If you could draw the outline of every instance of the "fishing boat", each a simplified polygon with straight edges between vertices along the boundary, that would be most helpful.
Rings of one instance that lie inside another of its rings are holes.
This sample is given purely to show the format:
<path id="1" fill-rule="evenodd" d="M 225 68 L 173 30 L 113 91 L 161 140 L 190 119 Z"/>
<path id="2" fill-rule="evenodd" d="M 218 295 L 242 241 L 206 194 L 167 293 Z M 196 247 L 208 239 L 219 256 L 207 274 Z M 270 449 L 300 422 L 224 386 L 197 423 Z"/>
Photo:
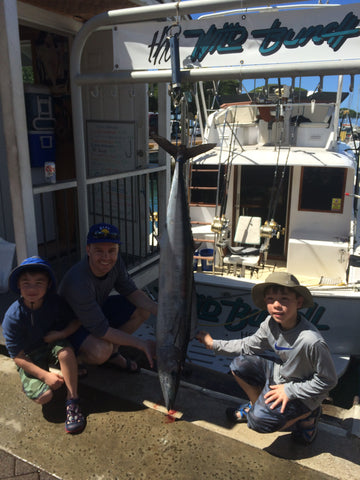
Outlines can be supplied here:
<path id="1" fill-rule="evenodd" d="M 340 102 L 345 99 L 339 84 L 338 92 L 295 95 L 289 86 L 280 85 L 272 88 L 265 87 L 255 95 L 243 94 L 235 101 L 222 104 L 221 108 L 208 116 L 203 142 L 218 143 L 214 149 L 193 159 L 190 169 L 189 196 L 193 234 L 197 249 L 194 262 L 199 321 L 217 338 L 247 336 L 254 332 L 267 313 L 256 309 L 252 303 L 250 292 L 255 283 L 263 281 L 271 272 L 284 269 L 292 273 L 311 290 L 315 301 L 315 306 L 301 313 L 317 326 L 327 341 L 333 354 L 337 357 L 339 370 L 345 369 L 348 357 L 359 354 L 360 259 L 358 221 L 358 159 L 353 150 L 337 139 Z M 189 350 L 197 362 L 209 361 L 195 342 Z M 216 360 L 224 365 L 224 369 L 229 368 L 226 359 L 221 358 Z"/>
<path id="2" fill-rule="evenodd" d="M 268 314 L 256 308 L 251 299 L 251 289 L 258 282 L 262 282 L 270 273 L 281 269 L 292 273 L 312 291 L 315 306 L 300 312 L 320 330 L 330 347 L 339 376 L 343 374 L 351 357 L 360 355 L 359 329 L 360 287 L 360 237 L 358 223 L 359 178 L 358 151 L 339 139 L 339 107 L 349 93 L 342 92 L 343 74 L 354 75 L 353 62 L 346 63 L 344 52 L 349 54 L 350 42 L 357 42 L 360 6 L 356 4 L 349 11 L 341 7 L 314 9 L 308 19 L 293 12 L 268 9 L 259 16 L 247 10 L 224 12 L 202 17 L 197 27 L 184 24 L 178 37 L 181 63 L 196 77 L 206 68 L 219 80 L 238 77 L 264 79 L 263 87 L 231 98 L 217 98 L 220 107 L 210 113 L 201 108 L 204 96 L 199 82 L 200 98 L 197 102 L 203 143 L 215 143 L 217 147 L 192 159 L 189 168 L 189 207 L 195 248 L 194 269 L 199 327 L 208 330 L 214 338 L 237 338 L 252 335 Z M 230 358 L 213 355 L 194 339 L 188 347 L 188 360 L 202 366 L 225 372 L 229 371 Z M 337 92 L 323 92 L 323 75 L 312 93 L 296 88 L 296 78 L 315 75 L 315 71 L 332 74 L 339 73 Z M 235 29 L 237 36 L 229 37 L 227 44 L 221 43 L 215 31 L 224 35 L 225 27 Z M 234 51 L 241 52 L 241 62 L 245 67 L 230 67 L 240 58 L 235 56 Z M 270 84 L 273 71 L 277 76 L 275 84 Z M 340 31 L 343 41 L 334 46 Z M 219 54 L 215 60 L 209 59 L 214 53 Z M 287 36 L 279 35 L 283 28 Z M 194 48 L 193 38 L 199 38 Z"/>

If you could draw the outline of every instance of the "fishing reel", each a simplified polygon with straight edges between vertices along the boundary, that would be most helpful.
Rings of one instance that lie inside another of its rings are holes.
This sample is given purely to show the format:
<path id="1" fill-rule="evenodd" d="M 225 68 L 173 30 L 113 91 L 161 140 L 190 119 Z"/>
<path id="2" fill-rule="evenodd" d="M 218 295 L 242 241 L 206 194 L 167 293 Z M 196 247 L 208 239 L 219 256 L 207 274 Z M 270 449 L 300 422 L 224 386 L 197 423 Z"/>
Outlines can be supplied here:
<path id="1" fill-rule="evenodd" d="M 285 231 L 285 228 L 283 228 L 273 219 L 269 220 L 271 221 L 265 221 L 264 225 L 261 226 L 260 232 L 260 236 L 264 238 L 275 238 L 280 239 L 280 234 L 284 235 Z"/>
<path id="2" fill-rule="evenodd" d="M 227 231 L 229 230 L 229 226 L 230 222 L 228 219 L 227 220 L 223 214 L 222 217 L 214 217 L 213 221 L 211 225 L 211 231 L 215 233 L 222 234 Z"/>

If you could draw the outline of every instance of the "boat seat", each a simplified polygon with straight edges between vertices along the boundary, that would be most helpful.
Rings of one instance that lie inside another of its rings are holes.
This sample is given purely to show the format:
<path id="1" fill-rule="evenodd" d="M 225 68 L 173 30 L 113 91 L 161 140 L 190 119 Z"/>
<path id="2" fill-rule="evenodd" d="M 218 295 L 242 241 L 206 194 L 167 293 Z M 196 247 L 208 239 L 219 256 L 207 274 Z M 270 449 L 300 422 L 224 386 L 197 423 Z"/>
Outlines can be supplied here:
<path id="1" fill-rule="evenodd" d="M 227 266 L 229 271 L 230 266 L 233 266 L 233 274 L 237 275 L 238 267 L 241 267 L 240 275 L 245 277 L 245 269 L 250 268 L 252 275 L 260 266 L 261 260 L 264 249 L 264 246 L 260 246 L 261 240 L 260 234 L 261 222 L 261 217 L 244 216 L 240 216 L 238 220 L 237 226 L 234 238 L 234 242 L 240 244 L 238 247 L 234 247 L 227 245 L 230 254 L 223 257 L 223 264 Z"/>
<path id="2" fill-rule="evenodd" d="M 235 247 L 228 245 L 227 246 L 232 255 L 258 255 L 260 252 L 260 248 L 256 247 L 249 247 L 243 246 Z"/>

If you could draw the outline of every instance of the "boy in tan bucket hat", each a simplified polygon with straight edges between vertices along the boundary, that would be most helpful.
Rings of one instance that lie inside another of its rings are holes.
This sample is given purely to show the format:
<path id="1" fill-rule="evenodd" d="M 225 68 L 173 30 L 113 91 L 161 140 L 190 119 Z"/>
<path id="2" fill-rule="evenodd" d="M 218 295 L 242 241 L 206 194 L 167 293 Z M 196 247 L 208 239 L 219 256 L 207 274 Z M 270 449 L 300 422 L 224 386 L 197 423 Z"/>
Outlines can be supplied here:
<path id="1" fill-rule="evenodd" d="M 313 306 L 313 300 L 310 291 L 299 283 L 295 276 L 286 272 L 275 272 L 268 276 L 264 283 L 255 285 L 252 290 L 252 298 L 255 305 L 262 310 L 267 310 L 269 314 L 254 334 L 242 339 L 228 340 L 215 340 L 206 332 L 198 332 L 197 339 L 217 354 L 224 354 L 236 356 L 229 367 L 237 382 L 247 395 L 250 402 L 235 409 L 229 407 L 226 411 L 228 418 L 235 423 L 247 423 L 249 428 L 261 433 L 266 433 L 291 429 L 293 439 L 299 443 L 311 444 L 317 435 L 317 426 L 321 413 L 321 403 L 327 397 L 329 392 L 337 384 L 337 376 L 330 352 L 325 341 L 315 326 L 298 313 L 299 309 Z"/>

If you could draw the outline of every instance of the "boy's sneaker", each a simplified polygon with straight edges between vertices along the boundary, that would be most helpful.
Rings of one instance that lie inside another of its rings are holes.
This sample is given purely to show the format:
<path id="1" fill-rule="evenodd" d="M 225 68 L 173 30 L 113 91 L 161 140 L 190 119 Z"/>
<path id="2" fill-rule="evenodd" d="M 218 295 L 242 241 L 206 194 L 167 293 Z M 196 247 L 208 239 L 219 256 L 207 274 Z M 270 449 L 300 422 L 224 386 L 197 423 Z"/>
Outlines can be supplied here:
<path id="1" fill-rule="evenodd" d="M 81 433 L 84 429 L 86 425 L 86 420 L 81 411 L 79 405 L 79 398 L 75 399 L 70 399 L 66 401 L 66 414 L 65 429 L 67 433 L 74 434 Z"/>

